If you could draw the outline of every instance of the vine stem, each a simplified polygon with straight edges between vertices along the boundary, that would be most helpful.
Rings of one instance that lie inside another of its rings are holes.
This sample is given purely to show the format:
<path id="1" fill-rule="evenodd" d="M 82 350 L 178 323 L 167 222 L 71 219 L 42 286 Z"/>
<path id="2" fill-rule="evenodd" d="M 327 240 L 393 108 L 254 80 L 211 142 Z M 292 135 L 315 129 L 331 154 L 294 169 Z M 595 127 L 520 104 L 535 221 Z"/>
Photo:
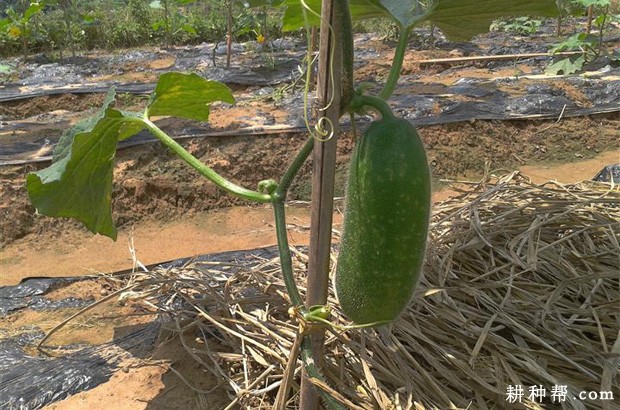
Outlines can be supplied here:
<path id="1" fill-rule="evenodd" d="M 293 272 L 291 253 L 289 247 L 287 235 L 284 200 L 284 196 L 274 200 L 273 202 L 278 250 L 279 250 L 281 266 L 283 277 L 288 294 L 294 307 L 303 308 L 304 303 L 296 284 Z"/>
<path id="2" fill-rule="evenodd" d="M 284 173 L 280 183 L 272 194 L 264 194 L 241 187 L 225 179 L 195 157 L 148 119 L 148 111 L 143 118 L 134 120 L 142 124 L 167 147 L 172 150 L 181 158 L 201 174 L 226 191 L 243 198 L 263 203 L 271 202 L 274 210 L 277 240 L 283 276 L 287 292 L 291 300 L 292 305 L 305 311 L 304 303 L 295 281 L 292 263 L 292 259 L 287 236 L 285 208 L 285 201 L 287 192 L 292 182 L 303 164 L 313 150 L 314 144 L 314 138 L 310 137 Z M 325 381 L 324 377 L 312 359 L 311 341 L 309 336 L 302 334 L 301 354 L 303 363 L 307 373 L 318 380 Z M 329 394 L 329 393 L 318 388 L 329 410 L 344 410 L 347 409 Z"/>
<path id="3" fill-rule="evenodd" d="M 276 191 L 278 194 L 284 197 L 286 194 L 293 180 L 299 171 L 301 167 L 311 153 L 314 147 L 314 142 L 315 138 L 311 136 L 305 143 L 304 145 L 293 161 L 285 172 L 282 178 Z"/>
<path id="4" fill-rule="evenodd" d="M 312 341 L 310 335 L 305 335 L 302 340 L 301 349 L 302 362 L 303 362 L 306 373 L 311 377 L 323 381 L 326 379 L 314 361 L 312 347 Z M 327 392 L 315 385 L 320 395 L 323 399 L 328 410 L 346 410 L 346 407 L 338 401 Z"/>
<path id="5" fill-rule="evenodd" d="M 406 27 L 399 25 L 399 36 L 398 43 L 390 71 L 385 84 L 378 96 L 384 100 L 387 100 L 392 94 L 396 87 L 399 78 L 408 44 L 409 36 L 413 27 L 413 25 Z"/>
<path id="6" fill-rule="evenodd" d="M 295 281 L 287 234 L 285 206 L 286 195 L 290 186 L 304 163 L 313 151 L 314 145 L 314 136 L 309 138 L 286 170 L 279 183 L 272 192 L 264 193 L 248 190 L 229 181 L 218 174 L 191 154 L 148 119 L 148 109 L 142 118 L 134 120 L 142 124 L 167 147 L 173 151 L 182 159 L 204 176 L 221 188 L 237 196 L 262 203 L 271 202 L 274 210 L 277 241 L 283 277 L 287 292 L 293 306 L 306 313 L 306 308 Z M 302 333 L 301 356 L 304 367 L 308 375 L 323 382 L 325 379 L 313 358 L 312 341 L 309 335 Z M 318 387 L 319 392 L 329 410 L 345 410 L 346 408 L 327 392 Z"/>
<path id="7" fill-rule="evenodd" d="M 291 184 L 301 167 L 312 151 L 314 146 L 314 138 L 310 137 L 296 156 L 285 172 L 278 186 L 272 196 L 272 202 L 274 213 L 277 242 L 280 256 L 282 272 L 286 288 L 292 304 L 296 307 L 303 307 L 304 303 L 295 282 L 294 274 L 292 264 L 292 259 L 289 247 L 286 225 L 285 204 L 286 195 Z"/>
<path id="8" fill-rule="evenodd" d="M 272 196 L 273 199 L 272 204 L 274 211 L 277 241 L 283 277 L 287 291 L 293 306 L 300 309 L 304 312 L 307 310 L 305 306 L 296 284 L 293 270 L 291 253 L 289 247 L 286 225 L 285 202 L 287 192 L 294 178 L 298 173 L 301 167 L 313 150 L 314 144 L 314 138 L 310 137 L 285 172 L 278 186 Z M 306 334 L 302 334 L 301 353 L 302 360 L 306 373 L 312 377 L 325 382 L 325 378 L 316 364 L 313 359 L 312 344 L 310 336 Z M 323 399 L 328 409 L 333 410 L 345 410 L 346 408 L 333 398 L 329 393 L 318 388 L 319 393 Z"/>
<path id="9" fill-rule="evenodd" d="M 338 32 L 341 37 L 342 51 L 342 73 L 341 80 L 342 84 L 341 93 L 341 114 L 345 112 L 354 94 L 354 45 L 352 24 L 348 2 L 343 0 L 339 0 L 334 3 L 336 15 L 336 20 L 339 21 L 341 26 Z"/>
<path id="10" fill-rule="evenodd" d="M 273 201 L 272 195 L 270 195 L 247 189 L 231 182 L 220 175 L 208 166 L 195 157 L 158 127 L 146 117 L 137 120 L 146 126 L 146 128 L 166 146 L 201 174 L 221 188 L 237 196 L 245 199 L 262 203 L 268 203 Z"/>
<path id="11" fill-rule="evenodd" d="M 134 120 L 142 124 L 167 147 L 172 150 L 181 158 L 201 174 L 223 189 L 240 197 L 262 203 L 271 202 L 274 210 L 277 240 L 284 282 L 293 306 L 305 312 L 305 306 L 295 281 L 292 263 L 292 259 L 287 236 L 285 208 L 285 201 L 288 189 L 302 166 L 313 150 L 314 144 L 314 138 L 310 136 L 285 172 L 279 184 L 271 194 L 264 194 L 241 187 L 225 179 L 195 157 L 148 119 L 148 111 L 143 118 Z M 312 359 L 311 345 L 309 336 L 302 334 L 303 340 L 301 345 L 302 361 L 307 373 L 318 380 L 325 381 L 324 377 Z M 329 410 L 346 410 L 343 406 L 328 393 L 318 388 Z"/>

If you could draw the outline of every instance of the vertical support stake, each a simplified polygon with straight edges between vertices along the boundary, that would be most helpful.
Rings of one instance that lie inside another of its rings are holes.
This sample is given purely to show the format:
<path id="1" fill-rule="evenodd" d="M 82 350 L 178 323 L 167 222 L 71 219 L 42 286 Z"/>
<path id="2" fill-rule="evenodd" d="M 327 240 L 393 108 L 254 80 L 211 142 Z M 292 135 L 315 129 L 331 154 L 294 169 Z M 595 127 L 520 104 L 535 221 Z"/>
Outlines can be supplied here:
<path id="1" fill-rule="evenodd" d="M 333 6 L 335 0 L 324 0 L 322 4 L 319 49 L 318 79 L 317 81 L 318 117 L 327 117 L 333 126 L 331 138 L 324 142 L 316 142 L 313 154 L 312 195 L 308 279 L 306 306 L 326 303 L 328 293 L 331 244 L 337 135 L 340 113 L 342 50 L 339 31 L 340 27 Z M 302 376 L 300 410 L 317 410 L 319 403 L 319 398 L 315 389 L 303 372 Z M 321 328 L 310 332 L 314 361 L 321 368 L 323 353 L 324 332 Z"/>

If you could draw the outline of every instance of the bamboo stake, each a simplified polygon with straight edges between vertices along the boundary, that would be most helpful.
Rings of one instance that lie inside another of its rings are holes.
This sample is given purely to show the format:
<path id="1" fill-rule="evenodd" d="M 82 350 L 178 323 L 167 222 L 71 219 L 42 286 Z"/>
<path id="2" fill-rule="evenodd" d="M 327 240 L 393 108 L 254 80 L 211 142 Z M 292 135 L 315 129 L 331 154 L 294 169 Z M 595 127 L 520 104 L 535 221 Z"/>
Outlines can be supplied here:
<path id="1" fill-rule="evenodd" d="M 313 159 L 311 221 L 308 272 L 308 288 L 306 296 L 306 305 L 326 304 L 329 282 L 328 278 L 331 246 L 334 185 L 338 123 L 340 112 L 341 44 L 337 41 L 340 28 L 336 20 L 334 9 L 334 0 L 327 0 L 322 2 L 319 48 L 319 58 L 317 90 L 319 108 L 318 117 L 327 117 L 331 125 L 332 136 L 326 141 L 315 144 Z M 300 398 L 300 410 L 316 410 L 319 405 L 319 398 L 315 388 L 305 372 L 303 371 Z M 319 328 L 308 332 L 312 342 L 313 358 L 318 367 L 321 368 L 323 352 L 324 331 Z"/>
<path id="2" fill-rule="evenodd" d="M 502 55 L 480 56 L 472 56 L 448 58 L 441 58 L 425 60 L 417 62 L 421 65 L 448 63 L 473 62 L 478 61 L 495 61 L 519 59 L 523 59 L 541 57 L 568 56 L 582 54 L 584 54 L 580 51 L 573 51 L 571 52 L 545 53 L 534 53 L 514 54 Z"/>

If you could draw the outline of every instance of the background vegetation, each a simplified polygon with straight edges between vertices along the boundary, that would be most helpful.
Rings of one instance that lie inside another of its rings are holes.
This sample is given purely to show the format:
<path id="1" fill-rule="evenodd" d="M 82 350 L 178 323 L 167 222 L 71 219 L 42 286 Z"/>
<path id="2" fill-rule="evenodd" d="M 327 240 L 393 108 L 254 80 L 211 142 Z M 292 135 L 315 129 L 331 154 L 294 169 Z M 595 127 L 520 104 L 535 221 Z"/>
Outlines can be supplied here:
<path id="1" fill-rule="evenodd" d="M 279 0 L 5 0 L 0 0 L 0 56 L 4 57 L 22 54 L 24 61 L 33 53 L 45 53 L 48 58 L 62 58 L 80 51 L 99 49 L 109 50 L 152 45 L 165 47 L 206 42 L 230 46 L 232 40 L 239 41 L 257 40 L 261 42 L 282 37 L 282 17 L 286 1 Z M 556 59 L 547 69 L 548 74 L 569 74 L 579 70 L 602 55 L 607 55 L 613 61 L 620 61 L 620 51 L 614 49 L 610 54 L 603 46 L 603 34 L 612 24 L 620 22 L 620 2 L 609 0 L 556 0 L 561 13 L 557 21 L 557 43 L 550 46 L 550 52 L 581 51 L 581 55 Z M 492 30 L 528 35 L 536 33 L 542 24 L 542 20 L 526 17 L 496 20 L 491 27 Z M 354 31 L 379 33 L 392 41 L 398 38 L 398 27 L 393 21 L 378 19 L 356 21 Z M 571 15 L 587 17 L 586 27 L 567 23 L 565 18 Z M 435 35 L 426 41 L 429 47 L 433 47 Z M 227 42 L 229 32 L 231 41 Z"/>
<path id="2" fill-rule="evenodd" d="M 113 49 L 149 45 L 163 45 L 198 44 L 204 42 L 225 42 L 227 26 L 227 12 L 231 12 L 234 40 L 241 41 L 256 39 L 260 36 L 267 39 L 280 37 L 281 10 L 270 7 L 268 1 L 248 3 L 237 0 L 79 0 L 46 0 L 35 2 L 20 0 L 0 1 L 0 55 L 5 56 L 40 52 L 64 54 L 74 53 L 78 50 Z"/>

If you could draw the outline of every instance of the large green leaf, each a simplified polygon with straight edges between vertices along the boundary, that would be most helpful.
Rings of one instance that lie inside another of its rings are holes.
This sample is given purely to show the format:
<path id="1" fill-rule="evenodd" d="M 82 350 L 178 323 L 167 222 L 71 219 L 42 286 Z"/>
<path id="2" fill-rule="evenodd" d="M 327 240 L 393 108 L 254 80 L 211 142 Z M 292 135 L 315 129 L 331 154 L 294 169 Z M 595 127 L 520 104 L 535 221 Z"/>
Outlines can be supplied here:
<path id="1" fill-rule="evenodd" d="M 111 217 L 111 202 L 112 180 L 115 154 L 118 141 L 134 135 L 143 128 L 142 122 L 133 117 L 129 117 L 114 109 L 107 108 L 91 129 L 72 134 L 70 148 L 64 147 L 57 152 L 51 166 L 27 176 L 26 185 L 31 201 L 39 213 L 55 217 L 69 217 L 82 221 L 91 232 L 101 234 L 116 240 L 117 230 Z"/>
<path id="2" fill-rule="evenodd" d="M 300 0 L 285 0 L 282 4 L 285 9 L 282 19 L 282 30 L 284 32 L 297 30 L 306 26 L 306 17 L 307 19 L 307 23 L 311 26 L 320 26 L 320 18 L 316 15 L 320 15 L 321 11 L 321 0 L 307 0 L 304 2 L 310 10 L 305 9 Z"/>
<path id="3" fill-rule="evenodd" d="M 400 1 L 394 0 L 380 0 L 380 2 L 392 17 L 394 19 L 403 27 L 410 27 L 414 25 L 423 18 L 428 8 L 424 6 L 417 0 Z"/>
<path id="4" fill-rule="evenodd" d="M 574 73 L 582 69 L 585 62 L 585 57 L 582 55 L 575 57 L 570 57 L 559 60 L 548 66 L 545 70 L 545 74 L 550 75 L 558 75 L 561 73 L 564 75 L 569 75 Z"/>
<path id="5" fill-rule="evenodd" d="M 493 20 L 506 16 L 544 16 L 549 17 L 556 16 L 558 12 L 555 0 L 435 0 L 435 4 L 431 11 L 427 14 L 426 19 L 438 26 L 449 39 L 457 41 L 465 41 L 478 34 L 487 32 Z M 396 3 L 398 0 L 390 0 Z"/>
<path id="6" fill-rule="evenodd" d="M 67 130 L 63 133 L 56 146 L 53 153 L 53 162 L 58 162 L 70 155 L 73 142 L 76 135 L 81 133 L 90 131 L 94 128 L 98 121 L 105 117 L 106 111 L 115 101 L 115 89 L 113 86 L 108 92 L 101 108 L 93 115 L 81 120 L 71 128 Z"/>
<path id="7" fill-rule="evenodd" d="M 424 20 L 428 20 L 440 27 L 446 36 L 453 40 L 466 40 L 477 34 L 487 32 L 493 20 L 506 16 L 556 16 L 558 12 L 555 0 L 430 0 L 426 1 L 412 0 L 350 0 L 349 5 L 352 18 L 356 20 L 373 17 L 390 17 L 405 28 L 409 28 Z M 299 0 L 284 0 L 282 4 L 286 8 L 283 19 L 283 31 L 289 31 L 296 30 L 305 26 L 302 4 Z M 321 5 L 321 0 L 306 0 L 305 4 L 316 13 L 320 15 Z M 309 25 L 319 25 L 319 18 L 312 13 L 306 12 Z"/>
<path id="8" fill-rule="evenodd" d="M 42 2 L 31 2 L 30 6 L 25 10 L 23 17 L 23 21 L 27 21 L 33 16 L 41 12 L 45 6 L 46 5 Z"/>
<path id="9" fill-rule="evenodd" d="M 595 46 L 598 41 L 598 37 L 594 35 L 586 33 L 577 33 L 568 38 L 560 43 L 555 44 L 550 50 L 551 53 L 556 53 L 565 51 L 582 50 L 591 47 Z"/>
<path id="10" fill-rule="evenodd" d="M 379 0 L 349 0 L 349 8 L 351 13 L 352 19 L 359 20 L 369 18 L 385 17 L 389 16 L 389 13 Z"/>
<path id="11" fill-rule="evenodd" d="M 146 127 L 146 123 L 140 114 L 122 112 L 112 108 L 115 94 L 113 88 L 108 94 L 101 110 L 91 117 L 80 122 L 62 136 L 54 152 L 52 163 L 50 167 L 28 175 L 26 185 L 31 201 L 39 213 L 50 216 L 74 218 L 84 223 L 90 231 L 116 239 L 117 231 L 112 219 L 111 210 L 112 181 L 115 155 L 118 141 L 128 138 Z M 149 114 L 154 115 L 172 115 L 206 121 L 209 113 L 209 104 L 214 101 L 224 101 L 233 103 L 234 99 L 228 87 L 220 83 L 206 80 L 195 74 L 168 73 L 161 76 L 156 88 L 154 97 L 149 106 Z"/>
<path id="12" fill-rule="evenodd" d="M 320 26 L 321 0 L 309 0 L 303 1 L 310 10 L 305 9 L 300 0 L 284 0 L 281 5 L 286 8 L 282 20 L 282 31 L 293 31 L 305 27 L 304 11 L 305 11 L 309 26 Z M 352 19 L 357 20 L 368 18 L 389 16 L 388 12 L 381 4 L 379 0 L 349 0 L 349 8 L 351 13 Z"/>
<path id="13" fill-rule="evenodd" d="M 201 121 L 208 121 L 211 102 L 221 101 L 233 104 L 235 100 L 230 89 L 225 85 L 219 82 L 207 80 L 194 73 L 188 74 L 172 72 L 161 75 L 156 86 L 153 99 L 150 103 L 148 109 L 149 116 L 174 116 Z"/>

